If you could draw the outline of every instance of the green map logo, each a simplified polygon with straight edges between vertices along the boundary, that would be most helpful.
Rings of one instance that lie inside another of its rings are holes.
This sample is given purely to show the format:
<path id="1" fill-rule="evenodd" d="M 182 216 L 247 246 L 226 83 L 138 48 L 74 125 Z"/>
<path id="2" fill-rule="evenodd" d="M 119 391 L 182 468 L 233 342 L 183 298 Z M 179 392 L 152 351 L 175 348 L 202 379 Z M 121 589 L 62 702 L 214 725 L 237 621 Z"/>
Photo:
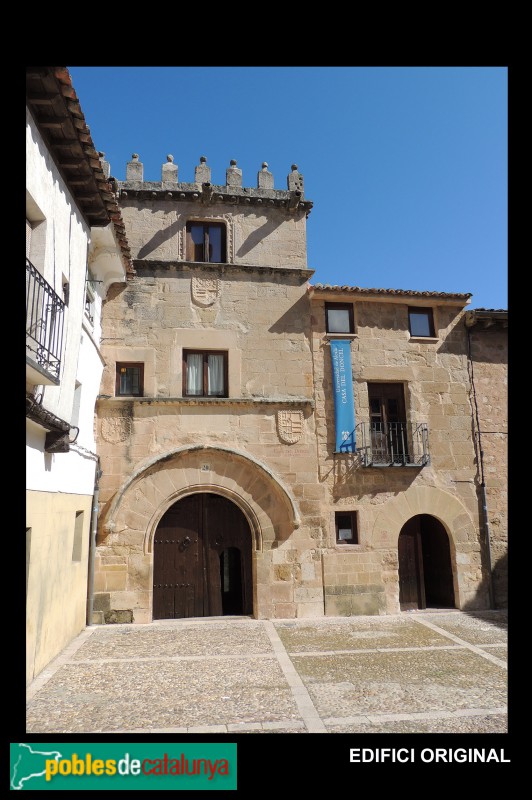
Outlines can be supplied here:
<path id="1" fill-rule="evenodd" d="M 99 743 L 42 743 L 10 743 L 10 790 L 38 789 L 45 790 L 109 789 L 114 790 L 134 789 L 213 790 L 237 790 L 237 745 L 233 743 Z"/>
<path id="2" fill-rule="evenodd" d="M 32 779 L 45 776 L 47 761 L 54 760 L 57 762 L 63 755 L 57 751 L 43 751 L 35 750 L 29 745 L 23 743 L 19 743 L 11 746 L 18 748 L 18 756 L 13 763 L 13 749 L 11 752 L 11 780 L 10 787 L 14 790 L 19 790 L 25 788 L 24 783 Z"/>

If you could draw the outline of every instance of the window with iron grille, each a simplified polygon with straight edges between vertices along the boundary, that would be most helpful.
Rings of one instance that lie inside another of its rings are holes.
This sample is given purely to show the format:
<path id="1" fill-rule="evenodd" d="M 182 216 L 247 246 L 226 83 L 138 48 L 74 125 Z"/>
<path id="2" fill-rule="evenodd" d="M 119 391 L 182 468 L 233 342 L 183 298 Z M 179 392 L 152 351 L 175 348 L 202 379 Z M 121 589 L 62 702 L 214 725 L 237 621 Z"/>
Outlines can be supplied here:
<path id="1" fill-rule="evenodd" d="M 410 463 L 408 432 L 406 419 L 404 385 L 400 383 L 376 383 L 368 383 L 368 393 L 370 417 L 372 459 L 375 464 L 393 464 Z"/>

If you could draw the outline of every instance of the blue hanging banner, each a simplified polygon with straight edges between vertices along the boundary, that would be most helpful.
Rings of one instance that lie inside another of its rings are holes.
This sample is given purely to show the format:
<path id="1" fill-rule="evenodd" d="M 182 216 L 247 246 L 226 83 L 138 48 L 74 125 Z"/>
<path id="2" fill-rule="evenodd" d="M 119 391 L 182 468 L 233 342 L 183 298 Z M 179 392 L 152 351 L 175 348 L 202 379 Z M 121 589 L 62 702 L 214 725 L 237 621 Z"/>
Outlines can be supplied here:
<path id="1" fill-rule="evenodd" d="M 335 340 L 330 341 L 335 415 L 335 452 L 346 453 L 356 453 L 355 420 L 351 360 L 350 340 Z"/>

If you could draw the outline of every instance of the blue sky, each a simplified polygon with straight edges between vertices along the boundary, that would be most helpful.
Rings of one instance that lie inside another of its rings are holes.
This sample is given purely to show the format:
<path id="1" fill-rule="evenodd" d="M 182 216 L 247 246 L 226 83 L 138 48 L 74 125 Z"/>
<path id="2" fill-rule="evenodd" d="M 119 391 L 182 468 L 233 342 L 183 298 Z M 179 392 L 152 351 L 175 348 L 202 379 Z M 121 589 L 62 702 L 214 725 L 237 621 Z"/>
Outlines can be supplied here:
<path id="1" fill-rule="evenodd" d="M 316 271 L 311 282 L 367 287 L 474 293 L 469 307 L 507 308 L 507 67 L 85 67 L 68 66 L 97 150 L 104 150 L 114 178 L 125 179 L 125 166 L 134 151 L 140 154 L 146 180 L 160 180 L 161 166 L 170 152 L 179 168 L 179 181 L 191 182 L 200 156 L 206 155 L 214 183 L 225 184 L 225 171 L 233 157 L 243 171 L 243 185 L 254 187 L 262 161 L 267 161 L 277 189 L 286 189 L 286 178 L 294 162 L 305 177 L 305 197 L 315 203 L 307 222 L 308 266 Z"/>

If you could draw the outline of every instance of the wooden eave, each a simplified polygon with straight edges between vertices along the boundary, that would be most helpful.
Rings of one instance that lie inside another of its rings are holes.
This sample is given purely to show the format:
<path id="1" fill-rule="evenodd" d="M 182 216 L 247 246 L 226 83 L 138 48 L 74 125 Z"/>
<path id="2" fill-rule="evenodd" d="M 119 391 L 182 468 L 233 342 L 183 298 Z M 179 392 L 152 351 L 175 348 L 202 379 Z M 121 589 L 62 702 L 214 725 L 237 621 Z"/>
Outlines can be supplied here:
<path id="1" fill-rule="evenodd" d="M 26 102 L 45 141 L 67 185 L 91 227 L 103 227 L 109 225 L 109 217 L 102 191 L 107 182 L 78 101 L 70 82 L 70 77 L 66 68 L 44 67 L 26 67 Z M 80 133 L 84 134 L 84 141 L 80 137 Z"/>
<path id="2" fill-rule="evenodd" d="M 128 278 L 135 274 L 124 226 L 114 187 L 104 174 L 98 152 L 95 147 L 67 68 L 63 67 L 26 67 L 26 101 L 44 140 L 78 206 L 91 227 L 105 227 L 112 222 Z"/>

